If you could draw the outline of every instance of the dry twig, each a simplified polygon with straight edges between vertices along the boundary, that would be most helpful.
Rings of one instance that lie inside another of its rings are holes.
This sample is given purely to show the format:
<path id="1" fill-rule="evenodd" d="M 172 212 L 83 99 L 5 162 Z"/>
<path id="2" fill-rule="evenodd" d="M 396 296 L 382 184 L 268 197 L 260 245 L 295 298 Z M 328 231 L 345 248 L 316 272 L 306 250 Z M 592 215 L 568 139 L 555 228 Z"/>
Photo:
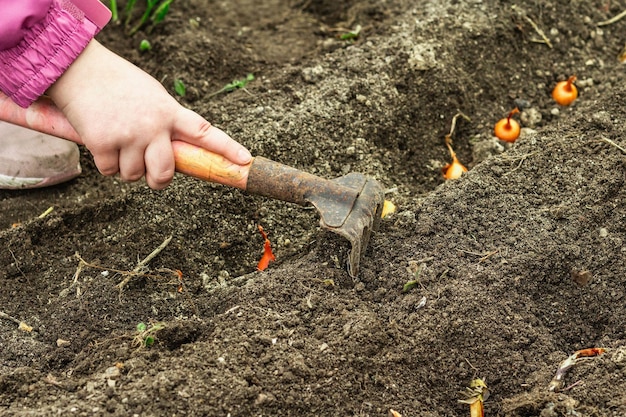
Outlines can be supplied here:
<path id="1" fill-rule="evenodd" d="M 508 159 L 513 161 L 519 159 L 519 162 L 517 166 L 511 170 L 504 173 L 503 176 L 504 176 L 508 175 L 521 168 L 522 165 L 527 158 L 534 155 L 538 153 L 538 151 L 537 151 L 529 153 L 525 154 L 524 154 L 520 156 L 510 157 Z"/>
<path id="2" fill-rule="evenodd" d="M 84 268 L 92 268 L 116 273 L 125 277 L 116 287 L 121 291 L 126 284 L 135 276 L 139 276 L 156 279 L 162 279 L 163 276 L 155 274 L 149 274 L 144 272 L 146 266 L 159 252 L 163 250 L 172 237 L 169 237 L 156 249 L 140 262 L 132 271 L 122 270 L 106 267 L 87 262 L 77 252 L 75 255 L 79 260 L 79 264 L 76 270 L 72 284 L 66 289 L 61 292 L 61 294 L 66 293 L 73 287 L 78 284 L 78 279 Z M 177 292 L 185 295 L 194 310 L 195 314 L 199 314 L 197 308 L 186 290 L 186 286 L 183 280 L 183 273 L 179 270 L 175 270 L 167 268 L 160 268 L 156 272 L 163 272 L 175 277 L 178 287 Z"/>
<path id="3" fill-rule="evenodd" d="M 21 322 L 21 321 L 1 311 L 0 312 L 0 318 L 4 319 L 9 320 L 19 325 Z"/>
<path id="4" fill-rule="evenodd" d="M 4 319 L 9 320 L 17 324 L 19 329 L 26 332 L 30 332 L 34 329 L 26 323 L 15 318 L 1 311 L 0 312 L 0 319 Z"/>
<path id="5" fill-rule="evenodd" d="M 137 265 L 132 271 L 116 269 L 87 262 L 77 252 L 75 255 L 79 260 L 79 264 L 74 275 L 73 282 L 67 290 L 68 290 L 77 284 L 80 275 L 85 267 L 97 269 L 104 271 L 110 271 L 125 277 L 120 283 L 115 286 L 119 289 L 122 290 L 127 283 L 135 276 L 139 276 L 157 279 L 163 278 L 162 276 L 154 274 L 149 274 L 145 272 L 147 264 L 165 248 L 172 238 L 171 235 L 157 248 L 141 261 Z M 184 288 L 181 271 L 164 268 L 157 271 L 162 272 L 166 272 L 175 276 L 179 286 L 178 292 L 183 292 Z"/>
<path id="6" fill-rule="evenodd" d="M 485 261 L 490 257 L 498 253 L 499 249 L 494 250 L 488 252 L 480 253 L 464 250 L 461 249 L 461 252 L 471 255 L 478 256 L 480 256 L 478 264 L 479 263 L 481 263 Z"/>
<path id="7" fill-rule="evenodd" d="M 12 257 L 13 258 L 16 269 L 18 270 L 23 277 L 26 277 L 23 271 L 21 270 L 19 262 L 11 248 L 9 246 L 8 250 Z"/>
<path id="8" fill-rule="evenodd" d="M 551 50 L 553 47 L 548 37 L 545 34 L 532 19 L 528 16 L 524 10 L 513 4 L 512 9 L 517 11 L 519 15 L 531 25 L 535 31 L 542 39 L 531 39 L 531 42 L 539 43 L 543 43 L 547 45 Z"/>
<path id="9" fill-rule="evenodd" d="M 614 23 L 622 19 L 622 18 L 626 17 L 626 10 L 624 10 L 624 11 L 613 17 L 605 21 L 600 22 L 595 25 L 599 26 L 606 26 Z"/>
<path id="10" fill-rule="evenodd" d="M 623 153 L 626 154 L 626 149 L 616 143 L 610 139 L 603 137 L 602 137 L 598 140 L 609 144 L 609 145 L 613 146 L 619 150 Z"/>
<path id="11" fill-rule="evenodd" d="M 155 257 L 171 242 L 172 236 L 169 236 L 154 250 L 146 257 L 138 263 L 136 267 L 129 273 L 126 276 L 116 287 L 121 291 L 135 275 L 142 275 L 148 263 Z"/>
<path id="12" fill-rule="evenodd" d="M 472 121 L 471 120 L 468 116 L 461 112 L 458 112 L 458 113 L 454 115 L 452 119 L 450 131 L 447 137 L 451 138 L 455 130 L 456 126 L 457 118 L 462 117 L 468 121 Z"/>

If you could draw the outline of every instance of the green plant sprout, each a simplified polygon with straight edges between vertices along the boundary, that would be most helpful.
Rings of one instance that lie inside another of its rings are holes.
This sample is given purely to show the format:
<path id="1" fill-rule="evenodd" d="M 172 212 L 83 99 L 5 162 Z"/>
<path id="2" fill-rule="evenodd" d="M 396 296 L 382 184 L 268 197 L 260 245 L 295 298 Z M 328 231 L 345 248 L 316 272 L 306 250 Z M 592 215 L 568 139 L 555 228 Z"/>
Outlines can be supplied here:
<path id="1" fill-rule="evenodd" d="M 154 12 L 150 17 L 151 22 L 155 25 L 163 21 L 169 11 L 170 4 L 171 4 L 173 0 L 166 0 L 158 6 Z"/>
<path id="2" fill-rule="evenodd" d="M 170 5 L 173 0 L 166 0 L 162 2 L 159 0 L 147 0 L 146 8 L 139 21 L 129 32 L 131 36 L 144 26 L 149 21 L 153 22 L 148 29 L 148 33 L 151 32 L 155 25 L 163 21 L 169 10 Z M 132 9 L 127 16 L 127 27 L 130 24 L 129 17 L 132 16 Z M 134 6 L 135 0 L 132 1 Z"/>
<path id="3" fill-rule="evenodd" d="M 255 79 L 254 75 L 251 73 L 246 76 L 246 79 L 233 80 L 233 82 L 227 84 L 219 90 L 208 95 L 207 97 L 212 97 L 221 93 L 227 92 L 231 92 L 237 89 L 241 89 L 250 94 L 245 87 L 251 81 Z"/>
<path id="4" fill-rule="evenodd" d="M 184 97 L 186 93 L 186 87 L 183 81 L 179 79 L 176 79 L 174 82 L 174 87 L 175 91 L 179 96 Z"/>
<path id="5" fill-rule="evenodd" d="M 127 30 L 129 36 L 132 36 L 149 22 L 151 23 L 146 32 L 150 33 L 155 25 L 163 21 L 169 11 L 170 6 L 173 0 L 146 0 L 145 8 L 141 16 L 136 24 L 132 27 L 132 19 L 135 12 L 137 1 L 135 0 L 128 0 L 123 11 L 123 16 L 125 17 L 124 24 Z M 115 21 L 119 21 L 119 16 L 117 0 L 110 0 L 110 8 L 112 12 L 112 19 Z"/>
<path id="6" fill-rule="evenodd" d="M 420 284 L 420 276 L 423 270 L 425 265 L 421 264 L 417 269 L 414 274 L 414 279 L 407 281 L 403 286 L 402 292 L 405 293 L 409 291 Z"/>
<path id="7" fill-rule="evenodd" d="M 114 22 L 117 22 L 119 19 L 118 13 L 117 0 L 110 0 L 110 7 L 109 7 L 112 13 L 112 17 L 111 17 Z"/>
<path id="8" fill-rule="evenodd" d="M 142 39 L 139 46 L 140 51 L 147 51 L 151 50 L 152 47 L 150 43 L 147 39 Z"/>
<path id="9" fill-rule="evenodd" d="M 142 322 L 136 325 L 136 334 L 133 339 L 133 346 L 137 346 L 139 348 L 145 348 L 150 347 L 155 344 L 156 337 L 156 333 L 161 330 L 165 328 L 165 324 L 160 322 L 151 324 L 149 326 Z"/>
<path id="10" fill-rule="evenodd" d="M 360 32 L 362 28 L 361 25 L 357 25 L 355 29 L 346 33 L 341 34 L 340 37 L 341 40 L 350 40 L 352 41 L 358 39 Z"/>

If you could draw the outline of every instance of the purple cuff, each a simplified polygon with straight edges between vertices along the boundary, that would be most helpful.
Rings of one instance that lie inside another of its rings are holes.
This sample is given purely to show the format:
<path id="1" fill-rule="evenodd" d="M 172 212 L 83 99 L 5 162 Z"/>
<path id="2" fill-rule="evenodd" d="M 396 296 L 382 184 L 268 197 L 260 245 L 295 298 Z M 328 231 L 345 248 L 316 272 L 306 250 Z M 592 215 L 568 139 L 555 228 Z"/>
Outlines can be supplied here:
<path id="1" fill-rule="evenodd" d="M 30 28 L 23 38 L 15 47 L 0 51 L 0 89 L 20 106 L 27 107 L 45 92 L 63 73 L 78 56 L 100 29 L 96 24 L 86 17 L 84 12 L 68 0 L 54 0 L 45 17 Z"/>

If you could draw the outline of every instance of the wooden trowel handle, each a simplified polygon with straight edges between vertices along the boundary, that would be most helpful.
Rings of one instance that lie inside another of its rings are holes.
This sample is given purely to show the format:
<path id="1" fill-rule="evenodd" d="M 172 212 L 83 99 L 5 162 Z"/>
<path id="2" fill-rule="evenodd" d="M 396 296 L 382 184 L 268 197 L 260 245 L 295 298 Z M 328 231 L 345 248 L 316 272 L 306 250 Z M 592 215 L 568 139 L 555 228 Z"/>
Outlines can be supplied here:
<path id="1" fill-rule="evenodd" d="M 177 171 L 200 179 L 238 188 L 245 190 L 251 163 L 243 166 L 235 164 L 221 155 L 182 141 L 172 141 Z M 4 94 L 0 92 L 0 120 L 78 143 L 83 144 L 82 140 L 65 116 L 52 101 L 46 98 L 40 99 L 27 108 L 20 107 Z"/>
<path id="2" fill-rule="evenodd" d="M 176 171 L 203 180 L 234 187 L 244 190 L 246 190 L 250 167 L 254 160 L 246 165 L 239 165 L 232 162 L 223 156 L 183 141 L 173 141 L 172 144 L 174 152 L 176 167 Z"/>

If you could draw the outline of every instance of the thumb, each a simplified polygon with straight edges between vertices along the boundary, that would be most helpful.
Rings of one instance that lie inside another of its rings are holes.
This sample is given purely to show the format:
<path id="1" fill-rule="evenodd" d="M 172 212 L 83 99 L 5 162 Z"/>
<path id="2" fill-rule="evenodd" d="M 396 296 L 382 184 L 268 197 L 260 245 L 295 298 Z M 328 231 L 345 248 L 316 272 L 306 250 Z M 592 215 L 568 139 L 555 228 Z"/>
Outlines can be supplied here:
<path id="1" fill-rule="evenodd" d="M 221 155 L 236 164 L 240 165 L 244 165 L 250 162 L 252 157 L 248 149 L 233 139 L 222 130 L 212 125 L 200 115 L 186 108 L 182 108 L 179 113 L 174 124 L 174 129 L 173 140 L 179 140 L 187 142 Z"/>

